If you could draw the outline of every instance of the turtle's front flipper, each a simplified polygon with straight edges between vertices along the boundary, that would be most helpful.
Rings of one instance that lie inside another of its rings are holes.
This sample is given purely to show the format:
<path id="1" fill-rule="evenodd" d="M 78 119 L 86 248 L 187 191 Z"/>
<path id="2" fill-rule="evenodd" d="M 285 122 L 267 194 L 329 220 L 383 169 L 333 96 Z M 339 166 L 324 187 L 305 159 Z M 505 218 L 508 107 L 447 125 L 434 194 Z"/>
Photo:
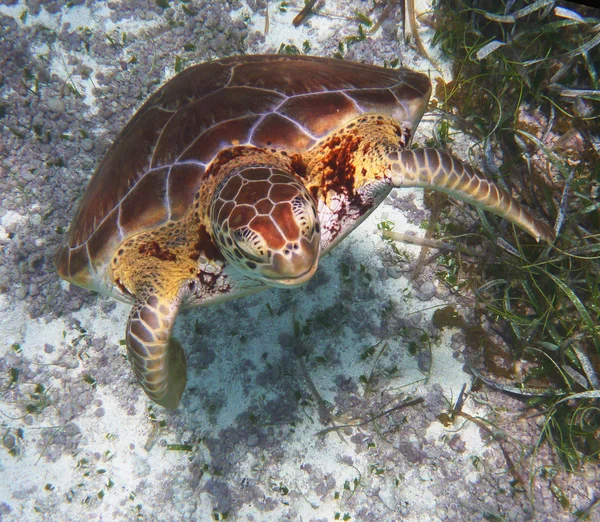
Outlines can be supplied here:
<path id="1" fill-rule="evenodd" d="M 403 150 L 388 157 L 392 160 L 390 178 L 392 185 L 396 187 L 408 187 L 413 186 L 429 188 L 444 192 L 458 199 L 480 207 L 504 218 L 525 230 L 538 241 L 541 239 L 548 242 L 555 241 L 555 233 L 552 227 L 537 218 L 528 210 L 511 197 L 509 193 L 492 182 L 477 174 L 472 168 L 445 152 L 434 149 L 416 149 L 412 150 Z"/>
<path id="2" fill-rule="evenodd" d="M 155 293 L 143 293 L 134 305 L 129 317 L 126 336 L 128 354 L 136 376 L 146 393 L 153 401 L 166 408 L 173 409 L 177 407 L 186 385 L 186 373 L 187 367 L 185 354 L 180 344 L 171 337 L 171 332 L 179 307 L 179 300 L 172 302 L 159 296 Z"/>

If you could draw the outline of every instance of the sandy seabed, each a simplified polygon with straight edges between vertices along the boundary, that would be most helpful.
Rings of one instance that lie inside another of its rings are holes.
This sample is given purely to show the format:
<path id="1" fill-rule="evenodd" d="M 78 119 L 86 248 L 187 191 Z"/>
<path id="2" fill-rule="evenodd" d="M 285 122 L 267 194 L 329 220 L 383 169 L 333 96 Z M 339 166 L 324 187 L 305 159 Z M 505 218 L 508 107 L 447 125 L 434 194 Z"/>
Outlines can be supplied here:
<path id="1" fill-rule="evenodd" d="M 464 335 L 457 329 L 437 329 L 431 321 L 434 311 L 452 304 L 465 318 L 473 318 L 469 300 L 450 292 L 428 266 L 415 281 L 408 278 L 419 249 L 398 244 L 399 256 L 381 236 L 377 223 L 393 221 L 395 230 L 422 235 L 427 214 L 420 191 L 397 191 L 322 263 L 313 281 L 296 291 L 274 290 L 207 309 L 185 311 L 178 320 L 174 332 L 188 353 L 188 386 L 180 408 L 172 413 L 151 405 L 134 381 L 122 343 L 128 307 L 60 282 L 50 261 L 89 178 L 113 138 L 149 94 L 174 74 L 176 68 L 231 54 L 277 52 L 283 42 L 317 55 L 332 56 L 341 40 L 358 35 L 358 23 L 350 18 L 371 8 L 371 2 L 334 0 L 296 29 L 291 22 L 304 2 L 269 2 L 269 31 L 265 36 L 266 2 L 258 0 L 226 2 L 171 2 L 167 9 L 153 1 L 125 0 L 121 2 L 5 0 L 0 7 L 0 150 L 1 170 L 0 367 L 0 521 L 171 520 L 313 521 L 572 520 L 548 486 L 557 484 L 582 509 L 592 503 L 599 489 L 597 469 L 586 470 L 577 476 L 565 474 L 549 449 L 543 446 L 532 462 L 530 453 L 540 433 L 535 418 L 523 417 L 524 405 L 515 399 L 484 388 L 472 392 L 462 411 L 493 423 L 493 434 L 503 442 L 526 485 L 518 485 L 498 441 L 464 417 L 447 426 L 441 420 L 464 386 L 469 390 L 473 378 L 463 370 Z M 394 63 L 440 75 L 403 42 L 399 32 L 401 13 L 395 8 L 379 31 L 345 50 L 345 58 L 377 64 Z M 306 353 L 306 371 L 339 423 L 361 425 L 317 435 L 324 428 L 319 406 L 295 354 Z M 420 144 L 431 134 L 436 117 L 426 115 L 414 140 Z M 428 47 L 448 81 L 450 72 L 438 50 Z M 423 25 L 421 37 L 427 45 L 433 34 Z M 405 408 L 397 408 L 408 399 L 423 400 Z"/>

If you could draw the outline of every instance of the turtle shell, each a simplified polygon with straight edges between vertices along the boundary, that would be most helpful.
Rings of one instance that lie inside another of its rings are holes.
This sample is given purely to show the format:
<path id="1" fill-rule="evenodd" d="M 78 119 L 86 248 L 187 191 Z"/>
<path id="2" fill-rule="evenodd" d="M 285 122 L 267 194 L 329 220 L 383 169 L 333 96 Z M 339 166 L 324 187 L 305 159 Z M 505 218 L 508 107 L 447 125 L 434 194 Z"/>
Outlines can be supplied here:
<path id="1" fill-rule="evenodd" d="M 307 151 L 322 138 L 351 120 L 365 113 L 379 113 L 417 125 L 426 107 L 432 88 L 426 75 L 406 69 L 389 69 L 339 60 L 304 56 L 265 55 L 234 57 L 193 66 L 174 77 L 149 98 L 120 133 L 95 172 L 83 197 L 64 243 L 56 254 L 55 263 L 61 277 L 81 286 L 111 293 L 112 282 L 106 280 L 106 268 L 121 243 L 129 237 L 178 220 L 186 215 L 202 182 L 207 166 L 222 149 L 234 145 L 248 145 L 281 149 L 296 153 Z"/>

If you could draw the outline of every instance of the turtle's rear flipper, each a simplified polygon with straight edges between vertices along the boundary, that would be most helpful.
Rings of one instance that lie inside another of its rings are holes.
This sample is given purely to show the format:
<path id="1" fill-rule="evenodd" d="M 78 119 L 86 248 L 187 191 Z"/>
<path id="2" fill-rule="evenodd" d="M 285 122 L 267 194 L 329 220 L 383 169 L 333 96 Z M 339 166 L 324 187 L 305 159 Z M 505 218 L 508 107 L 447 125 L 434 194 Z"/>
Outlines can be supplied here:
<path id="1" fill-rule="evenodd" d="M 136 376 L 147 395 L 156 403 L 166 408 L 173 409 L 177 408 L 186 385 L 187 379 L 186 375 L 187 367 L 185 354 L 180 344 L 175 340 L 171 338 L 171 332 L 179 307 L 179 302 L 173 303 L 163 299 L 154 293 L 148 293 L 144 298 L 137 302 L 132 309 L 129 318 L 126 335 L 128 354 Z"/>
<path id="2" fill-rule="evenodd" d="M 504 218 L 525 230 L 538 241 L 541 239 L 550 243 L 555 240 L 555 231 L 551 226 L 537 218 L 526 208 L 519 203 L 506 191 L 477 173 L 472 168 L 445 152 L 434 149 L 399 150 L 397 160 L 392 163 L 390 176 L 392 185 L 396 187 L 409 187 L 414 186 L 433 189 L 444 192 L 455 198 L 480 207 Z"/>

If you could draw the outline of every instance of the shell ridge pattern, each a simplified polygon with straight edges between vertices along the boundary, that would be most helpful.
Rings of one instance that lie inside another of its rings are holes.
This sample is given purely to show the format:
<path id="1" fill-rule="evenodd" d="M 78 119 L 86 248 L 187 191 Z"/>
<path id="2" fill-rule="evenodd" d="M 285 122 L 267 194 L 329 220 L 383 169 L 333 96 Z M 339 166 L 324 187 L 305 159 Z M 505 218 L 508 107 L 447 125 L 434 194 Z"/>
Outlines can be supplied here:
<path id="1" fill-rule="evenodd" d="M 180 160 L 197 142 L 203 138 L 206 133 L 212 129 L 215 126 L 213 125 L 206 128 L 188 144 L 170 166 L 190 164 L 198 165 L 207 168 L 208 164 L 199 161 L 189 160 Z M 232 144 L 225 141 L 222 141 L 218 148 L 215 149 L 214 157 L 215 156 L 224 149 L 232 146 Z M 237 117 L 235 118 L 231 118 L 219 121 L 218 124 L 233 122 L 242 118 Z M 264 117 L 272 113 L 261 113 L 258 123 L 262 121 Z M 257 114 L 255 115 L 247 115 L 244 117 L 253 116 L 260 116 Z M 257 124 L 256 122 L 252 127 L 252 131 Z M 251 140 L 247 140 L 246 144 L 251 143 Z"/>
<path id="2" fill-rule="evenodd" d="M 340 90 L 339 92 L 347 99 L 352 103 L 353 103 L 359 113 L 360 111 L 361 115 L 364 111 L 357 101 L 346 91 L 348 90 Z"/>
<path id="3" fill-rule="evenodd" d="M 89 248 L 87 241 L 86 240 L 85 247 L 87 260 L 87 264 L 89 268 L 90 273 L 93 275 L 93 279 L 95 280 L 99 280 L 99 274 L 97 270 L 94 268 L 92 261 L 91 251 L 90 253 Z M 70 262 L 69 260 L 69 264 L 70 266 Z"/>
<path id="4" fill-rule="evenodd" d="M 178 166 L 191 165 L 199 167 L 206 169 L 209 165 L 205 163 L 200 161 L 192 160 L 181 160 L 177 159 L 177 160 L 173 162 L 170 166 L 171 169 L 174 166 Z"/>
<path id="5" fill-rule="evenodd" d="M 172 211 L 171 199 L 170 194 L 170 179 L 173 165 L 169 165 L 168 172 L 165 178 L 165 187 L 166 185 L 164 200 L 167 211 L 167 215 L 166 220 L 167 223 L 171 221 Z"/>
<path id="6" fill-rule="evenodd" d="M 246 144 L 250 144 L 252 143 L 254 138 L 254 134 L 256 130 L 264 120 L 270 113 L 266 113 L 266 114 L 261 115 L 254 124 L 253 124 L 248 133 L 248 138 Z"/>
<path id="7" fill-rule="evenodd" d="M 298 122 L 292 118 L 281 113 L 277 112 L 270 112 L 261 117 L 257 123 L 251 128 L 251 132 L 249 134 L 249 138 L 248 143 L 252 144 L 254 140 L 254 134 L 259 126 L 264 120 L 268 115 L 276 114 L 292 124 L 307 136 L 316 142 L 321 138 L 315 137 L 312 133 Z"/>
<path id="8" fill-rule="evenodd" d="M 117 223 L 122 239 L 126 238 L 121 222 L 121 210 L 124 202 L 127 198 L 148 175 L 158 172 L 166 168 L 170 171 L 171 165 L 160 165 L 162 166 L 148 168 L 132 183 L 128 190 L 118 202 L 115 207 L 119 209 Z M 111 212 L 108 212 L 98 226 L 101 226 L 110 216 Z M 166 187 L 166 191 L 168 191 L 168 174 L 165 178 Z M 93 237 L 93 233 L 86 241 L 86 243 Z"/>
<path id="9" fill-rule="evenodd" d="M 386 87 L 379 86 L 373 87 L 361 87 L 360 90 L 361 92 L 370 91 L 378 91 L 384 89 L 390 90 L 391 91 L 396 88 L 402 86 L 409 86 L 417 91 L 421 94 L 425 94 L 412 85 L 409 85 L 403 77 L 396 82 Z M 351 91 L 355 91 L 358 89 L 354 86 L 350 86 L 350 87 L 338 89 L 338 91 L 342 92 Z M 335 90 L 330 92 L 336 92 Z"/>
<path id="10" fill-rule="evenodd" d="M 266 117 L 273 114 L 277 114 L 283 116 L 278 111 L 281 107 L 290 97 L 284 96 L 280 103 L 274 108 L 271 111 L 260 114 L 258 119 L 250 129 L 248 135 L 248 139 L 246 144 L 253 144 L 254 134 L 256 130 L 264 121 Z"/>
<path id="11" fill-rule="evenodd" d="M 97 216 L 94 216 L 92 224 L 93 233 L 88 236 L 85 240 L 80 243 L 69 246 L 69 250 L 72 251 L 83 246 L 85 246 L 89 258 L 90 255 L 88 246 L 98 229 L 108 220 L 111 218 L 113 212 L 117 211 L 118 216 L 116 222 L 119 235 L 119 241 L 121 242 L 127 237 L 122 227 L 121 220 L 121 214 L 122 204 L 129 194 L 134 190 L 138 183 L 144 179 L 149 173 L 164 169 L 164 165 L 162 167 L 145 171 L 142 175 L 129 189 L 110 211 L 104 211 L 105 217 L 98 222 L 97 220 Z"/>
<path id="12" fill-rule="evenodd" d="M 235 74 L 235 70 L 237 69 L 240 64 L 236 64 L 234 65 L 229 67 L 229 78 L 223 88 L 229 88 L 233 79 Z"/>
<path id="13" fill-rule="evenodd" d="M 168 112 L 172 112 L 173 114 L 169 119 L 163 126 L 154 144 L 153 150 L 150 158 L 149 165 L 151 169 L 154 164 L 155 156 L 158 146 L 161 142 L 163 135 L 173 118 L 177 115 L 179 111 L 165 111 Z M 134 184 L 134 186 L 130 188 L 130 191 L 134 189 L 134 188 L 145 175 L 149 173 L 150 169 L 147 169 L 143 175 Z M 189 104 L 185 104 L 184 107 L 188 105 Z"/>
<path id="14" fill-rule="evenodd" d="M 125 238 L 125 234 L 123 229 L 121 225 L 121 206 L 119 203 L 118 207 L 118 211 L 117 226 L 119 234 L 119 239 L 121 243 Z"/>
<path id="15" fill-rule="evenodd" d="M 251 90 L 281 94 L 282 98 L 279 104 L 267 112 L 259 113 L 251 113 L 244 116 L 260 116 L 250 130 L 245 145 L 252 144 L 255 131 L 269 115 L 276 114 L 289 122 L 314 141 L 318 141 L 321 137 L 315 135 L 307 128 L 294 119 L 278 111 L 290 100 L 303 97 L 318 95 L 324 92 L 339 93 L 352 102 L 361 114 L 367 112 L 347 91 L 354 90 L 355 86 L 350 86 L 339 89 L 329 89 L 325 86 L 319 85 L 311 92 L 306 92 L 288 95 L 284 95 L 275 90 L 262 87 L 232 84 L 236 71 L 241 64 L 230 66 L 229 79 L 223 87 L 197 98 L 191 98 L 186 105 L 204 100 L 207 96 L 216 95 L 230 87 L 240 87 Z M 150 173 L 159 168 L 170 167 L 175 165 L 194 164 L 206 168 L 203 162 L 181 161 L 181 157 L 207 132 L 217 124 L 225 123 L 238 120 L 240 116 L 219 121 L 205 127 L 200 134 L 190 141 L 189 145 L 183 149 L 177 158 L 170 164 L 166 164 L 146 170 L 132 185 L 127 193 L 118 204 L 120 206 L 129 193 Z M 406 106 L 392 90 L 399 86 L 407 84 L 402 78 L 386 89 L 394 98 L 399 105 L 406 111 Z M 163 127 L 157 140 L 151 157 L 150 164 L 154 163 L 157 147 L 168 124 Z M 172 112 L 173 116 L 169 121 L 179 112 L 168 109 L 157 104 L 152 107 L 167 112 Z M 224 140 L 214 155 L 231 145 Z M 381 90 L 381 87 L 362 87 L 360 91 Z M 170 204 L 168 204 L 169 213 L 170 217 Z M 178 109 L 184 110 L 185 106 Z"/>
<path id="16" fill-rule="evenodd" d="M 409 112 L 409 110 L 406 104 L 399 99 L 398 97 L 390 87 L 389 91 L 394 98 L 398 104 L 398 105 L 402 107 L 404 111 L 408 114 Z M 400 82 L 403 83 L 405 82 Z"/>
<path id="17" fill-rule="evenodd" d="M 180 158 L 186 154 L 192 147 L 217 125 L 238 121 L 244 118 L 255 117 L 259 117 L 258 121 L 253 125 L 252 130 L 263 121 L 265 117 L 273 113 L 287 100 L 286 96 L 272 89 L 266 89 L 257 87 L 239 86 L 232 86 L 237 87 L 250 91 L 259 91 L 267 93 L 273 93 L 281 95 L 282 99 L 275 109 L 265 112 L 257 112 L 255 113 L 250 111 L 246 114 L 224 119 L 218 121 L 214 121 L 210 124 L 200 129 L 198 134 L 193 138 L 174 160 L 171 165 L 182 164 Z M 230 87 L 225 86 L 201 97 L 193 100 L 189 103 L 195 103 L 203 101 L 207 96 L 216 96 Z M 223 141 L 219 148 L 214 151 L 214 157 L 223 149 L 231 146 L 233 144 Z M 253 141 L 249 138 L 245 144 L 249 144 Z M 182 107 L 180 110 L 186 109 L 188 107 Z M 160 136 L 157 142 L 157 146 L 160 141 Z M 166 124 L 163 131 L 167 128 Z M 253 134 L 249 133 L 250 137 Z"/>
<path id="18" fill-rule="evenodd" d="M 316 141 L 317 141 L 322 138 L 318 136 L 316 136 L 312 133 L 304 126 L 292 118 L 283 114 L 279 113 L 276 113 L 288 121 L 293 124 L 309 137 Z"/>

